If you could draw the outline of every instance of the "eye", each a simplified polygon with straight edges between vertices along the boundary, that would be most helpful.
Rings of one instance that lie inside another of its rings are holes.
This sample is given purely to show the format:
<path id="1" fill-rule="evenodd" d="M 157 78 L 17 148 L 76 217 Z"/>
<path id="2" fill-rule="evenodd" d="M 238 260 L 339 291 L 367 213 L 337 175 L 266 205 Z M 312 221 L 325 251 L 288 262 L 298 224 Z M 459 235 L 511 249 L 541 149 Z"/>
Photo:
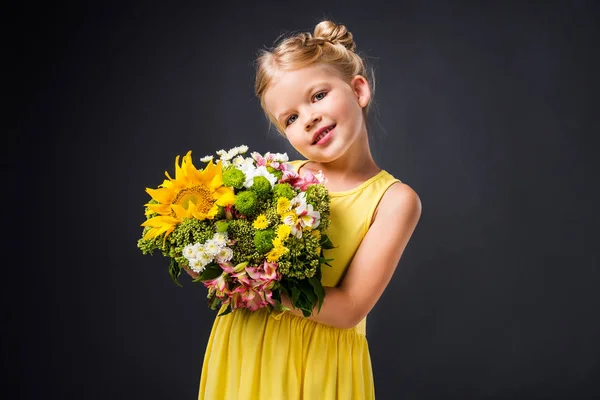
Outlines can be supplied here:
<path id="1" fill-rule="evenodd" d="M 294 122 L 297 117 L 297 115 L 296 114 L 292 114 L 286 119 L 285 124 L 286 127 L 292 123 Z"/>
<path id="2" fill-rule="evenodd" d="M 314 99 L 318 101 L 322 100 L 325 96 L 326 98 L 327 93 L 325 92 L 320 92 L 314 95 Z"/>

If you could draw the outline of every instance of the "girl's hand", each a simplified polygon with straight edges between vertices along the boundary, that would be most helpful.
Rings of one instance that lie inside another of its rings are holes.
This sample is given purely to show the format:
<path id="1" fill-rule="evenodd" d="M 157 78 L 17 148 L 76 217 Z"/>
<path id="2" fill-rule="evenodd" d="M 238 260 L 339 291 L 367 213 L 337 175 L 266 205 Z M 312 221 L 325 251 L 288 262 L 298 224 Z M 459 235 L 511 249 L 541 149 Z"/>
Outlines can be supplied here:
<path id="1" fill-rule="evenodd" d="M 195 279 L 201 275 L 197 273 L 190 269 L 187 265 L 183 265 L 182 267 L 187 273 L 191 278 Z"/>
<path id="2" fill-rule="evenodd" d="M 283 306 L 288 308 L 293 309 L 292 303 L 290 299 L 283 293 L 281 293 L 281 303 Z"/>

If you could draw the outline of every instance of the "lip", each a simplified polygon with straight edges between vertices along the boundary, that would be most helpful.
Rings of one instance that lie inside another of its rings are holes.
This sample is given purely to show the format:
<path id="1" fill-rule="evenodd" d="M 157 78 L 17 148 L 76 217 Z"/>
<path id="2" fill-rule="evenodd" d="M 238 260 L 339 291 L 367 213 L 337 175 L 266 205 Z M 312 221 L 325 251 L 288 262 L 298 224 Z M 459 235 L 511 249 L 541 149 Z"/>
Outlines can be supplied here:
<path id="1" fill-rule="evenodd" d="M 336 125 L 337 124 L 331 124 L 333 125 L 326 126 L 321 128 L 314 133 L 311 144 L 318 144 L 316 143 L 315 142 L 316 138 L 320 135 L 325 131 L 329 129 L 330 131 L 334 129 Z M 322 140 L 326 137 L 329 135 L 327 135 L 320 140 Z"/>

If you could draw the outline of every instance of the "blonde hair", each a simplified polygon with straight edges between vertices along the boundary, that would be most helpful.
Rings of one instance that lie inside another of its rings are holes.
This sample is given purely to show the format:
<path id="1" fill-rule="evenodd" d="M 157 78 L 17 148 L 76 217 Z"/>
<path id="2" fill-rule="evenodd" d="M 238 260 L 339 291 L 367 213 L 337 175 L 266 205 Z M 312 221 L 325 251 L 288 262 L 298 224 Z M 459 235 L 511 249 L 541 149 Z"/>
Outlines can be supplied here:
<path id="1" fill-rule="evenodd" d="M 355 50 L 356 46 L 352 35 L 344 25 L 339 25 L 329 20 L 323 20 L 316 25 L 313 34 L 303 32 L 281 37 L 272 48 L 260 50 L 256 62 L 255 94 L 260 100 L 261 107 L 270 121 L 281 130 L 275 118 L 267 111 L 264 100 L 264 94 L 278 72 L 294 70 L 317 64 L 323 64 L 335 69 L 343 79 L 349 82 L 355 75 L 361 75 L 367 80 L 373 97 L 374 92 L 374 75 L 368 76 L 364 60 Z M 365 119 L 370 105 L 370 100 L 364 111 Z"/>

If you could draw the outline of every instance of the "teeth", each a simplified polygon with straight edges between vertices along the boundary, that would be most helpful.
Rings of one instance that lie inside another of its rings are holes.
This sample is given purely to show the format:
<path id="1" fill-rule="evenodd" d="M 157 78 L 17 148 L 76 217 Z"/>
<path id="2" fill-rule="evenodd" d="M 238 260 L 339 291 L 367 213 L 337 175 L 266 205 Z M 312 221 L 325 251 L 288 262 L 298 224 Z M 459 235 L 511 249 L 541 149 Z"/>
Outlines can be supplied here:
<path id="1" fill-rule="evenodd" d="M 317 137 L 313 143 L 316 143 L 328 133 L 331 129 L 329 128 L 327 129 Z"/>

